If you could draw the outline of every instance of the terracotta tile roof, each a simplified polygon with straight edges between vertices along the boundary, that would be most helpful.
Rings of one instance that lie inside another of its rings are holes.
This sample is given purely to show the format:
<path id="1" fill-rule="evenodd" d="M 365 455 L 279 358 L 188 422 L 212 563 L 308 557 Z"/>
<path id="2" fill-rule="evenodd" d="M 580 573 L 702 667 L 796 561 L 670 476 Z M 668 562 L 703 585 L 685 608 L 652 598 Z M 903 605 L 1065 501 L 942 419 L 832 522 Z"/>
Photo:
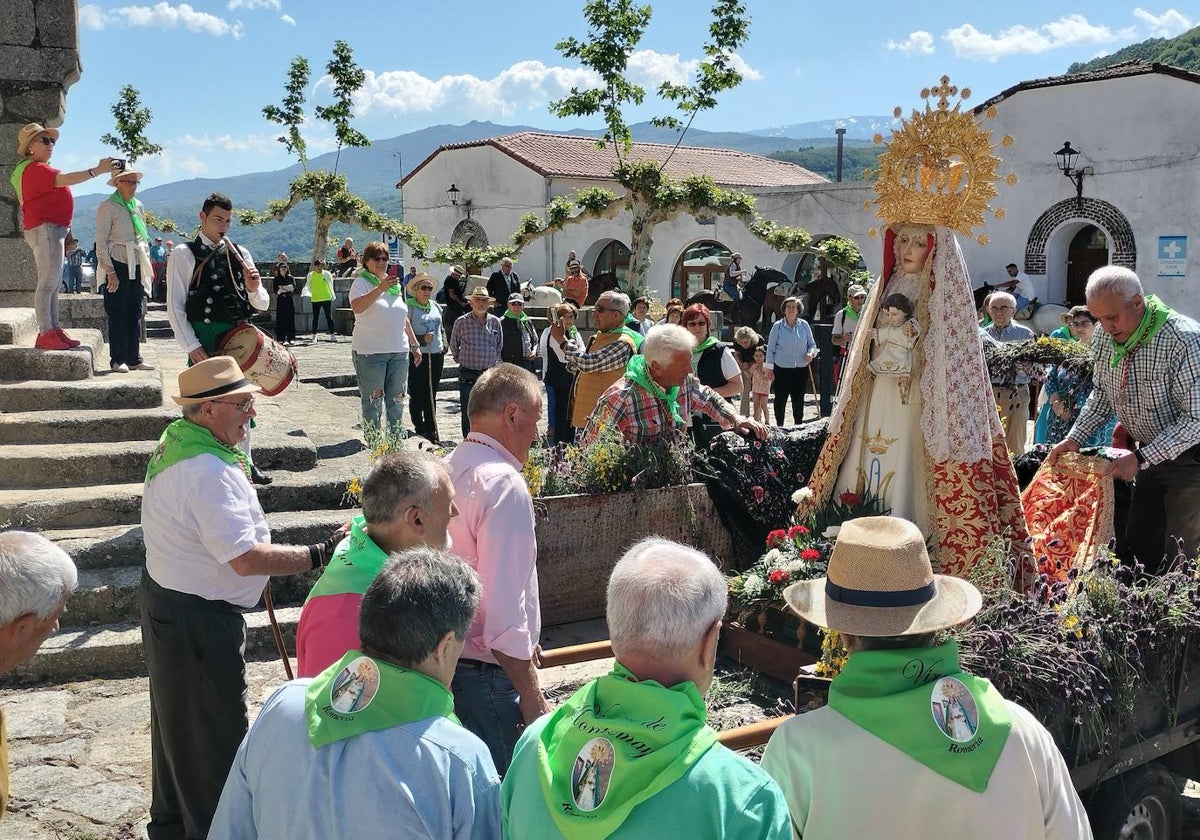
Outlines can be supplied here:
<path id="1" fill-rule="evenodd" d="M 407 182 L 430 160 L 442 151 L 483 146 L 492 146 L 544 176 L 611 180 L 616 158 L 611 145 L 599 150 L 594 137 L 533 132 L 522 132 L 474 141 L 443 145 L 406 177 L 402 183 Z M 734 187 L 779 187 L 827 183 L 828 179 L 794 164 L 730 149 L 680 146 L 670 158 L 666 171 L 673 177 L 680 179 L 693 173 L 707 173 L 720 185 Z M 671 153 L 672 145 L 634 142 L 628 158 L 662 161 Z"/>
<path id="2" fill-rule="evenodd" d="M 1140 60 L 1130 60 L 1092 71 L 1048 77 L 1021 82 L 1005 90 L 974 108 L 975 113 L 979 113 L 1020 91 L 1056 86 L 1077 84 L 1156 73 L 1167 75 L 1193 82 L 1200 82 L 1200 76 L 1184 69 L 1165 64 Z"/>

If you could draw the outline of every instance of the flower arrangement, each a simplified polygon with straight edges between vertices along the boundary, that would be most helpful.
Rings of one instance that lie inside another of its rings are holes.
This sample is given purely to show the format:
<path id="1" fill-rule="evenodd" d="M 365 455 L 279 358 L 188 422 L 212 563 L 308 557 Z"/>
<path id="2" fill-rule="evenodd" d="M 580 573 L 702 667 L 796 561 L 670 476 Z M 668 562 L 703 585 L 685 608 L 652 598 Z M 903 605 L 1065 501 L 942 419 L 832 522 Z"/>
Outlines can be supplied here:
<path id="1" fill-rule="evenodd" d="M 729 579 L 730 595 L 735 606 L 741 608 L 743 619 L 768 606 L 783 606 L 783 589 L 796 581 L 824 576 L 833 542 L 823 537 L 815 535 L 809 525 L 797 524 L 789 528 L 771 531 L 767 537 L 765 554 L 753 566 Z"/>
<path id="2" fill-rule="evenodd" d="M 1018 373 L 1038 374 L 1038 366 L 1058 365 L 1090 381 L 1092 369 L 1092 351 L 1090 345 L 1077 341 L 1041 336 L 1032 340 L 1000 343 L 988 341 L 984 343 L 985 358 L 990 376 L 995 380 L 1014 382 Z"/>
<path id="3" fill-rule="evenodd" d="M 574 445 L 536 448 L 531 451 L 522 472 L 532 495 L 544 497 L 577 494 L 598 494 L 651 489 L 689 484 L 693 480 L 692 465 L 695 450 L 689 438 L 683 434 L 673 435 L 651 444 L 630 444 L 616 426 L 604 426 L 591 444 L 585 447 Z"/>

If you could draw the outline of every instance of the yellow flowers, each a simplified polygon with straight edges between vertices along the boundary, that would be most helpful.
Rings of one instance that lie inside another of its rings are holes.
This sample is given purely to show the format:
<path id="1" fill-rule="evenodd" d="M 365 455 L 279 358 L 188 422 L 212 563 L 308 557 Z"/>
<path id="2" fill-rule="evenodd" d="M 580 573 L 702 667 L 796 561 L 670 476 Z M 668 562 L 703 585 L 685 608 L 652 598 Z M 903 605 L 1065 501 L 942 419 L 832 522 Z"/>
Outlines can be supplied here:
<path id="1" fill-rule="evenodd" d="M 840 634 L 835 630 L 822 629 L 821 658 L 814 667 L 814 672 L 817 676 L 833 678 L 840 674 L 848 658 L 848 652 L 842 642 Z"/>

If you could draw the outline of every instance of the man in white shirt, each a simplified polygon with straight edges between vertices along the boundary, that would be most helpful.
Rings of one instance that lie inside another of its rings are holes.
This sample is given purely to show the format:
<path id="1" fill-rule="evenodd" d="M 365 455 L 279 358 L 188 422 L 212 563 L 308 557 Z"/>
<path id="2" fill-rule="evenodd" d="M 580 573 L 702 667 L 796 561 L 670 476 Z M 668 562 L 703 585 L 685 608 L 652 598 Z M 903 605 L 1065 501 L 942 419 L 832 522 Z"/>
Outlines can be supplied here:
<path id="1" fill-rule="evenodd" d="M 180 372 L 174 401 L 183 407 L 183 416 L 166 427 L 147 468 L 141 520 L 147 558 L 139 593 L 142 639 L 150 683 L 152 799 L 147 833 L 150 840 L 176 840 L 205 837 L 236 750 L 247 730 L 245 662 L 246 625 L 241 612 L 255 606 L 271 575 L 292 575 L 325 566 L 340 538 L 340 531 L 324 543 L 306 547 L 272 545 L 270 530 L 249 477 L 249 460 L 238 446 L 255 414 L 254 396 L 260 389 L 245 379 L 233 358 L 217 355 Z"/>
<path id="2" fill-rule="evenodd" d="M 1036 298 L 1032 281 L 1025 273 L 1020 271 L 1017 263 L 1011 263 L 1006 266 L 1006 271 L 1010 279 L 1001 282 L 996 288 L 1009 292 L 1016 298 L 1016 304 L 1018 313 Z"/>

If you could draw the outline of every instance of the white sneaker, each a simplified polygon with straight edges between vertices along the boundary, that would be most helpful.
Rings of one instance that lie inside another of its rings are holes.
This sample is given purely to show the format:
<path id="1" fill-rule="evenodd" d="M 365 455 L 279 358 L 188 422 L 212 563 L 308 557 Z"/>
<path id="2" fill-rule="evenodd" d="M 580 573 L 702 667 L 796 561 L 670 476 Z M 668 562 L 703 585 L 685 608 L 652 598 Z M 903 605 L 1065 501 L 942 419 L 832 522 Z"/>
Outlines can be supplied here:
<path id="1" fill-rule="evenodd" d="M 127 364 L 123 363 L 115 363 L 111 365 L 112 372 L 123 373 L 128 373 L 130 369 Z"/>
<path id="2" fill-rule="evenodd" d="M 131 369 L 135 370 L 148 371 L 154 370 L 156 368 L 154 366 L 143 361 L 133 365 Z"/>

